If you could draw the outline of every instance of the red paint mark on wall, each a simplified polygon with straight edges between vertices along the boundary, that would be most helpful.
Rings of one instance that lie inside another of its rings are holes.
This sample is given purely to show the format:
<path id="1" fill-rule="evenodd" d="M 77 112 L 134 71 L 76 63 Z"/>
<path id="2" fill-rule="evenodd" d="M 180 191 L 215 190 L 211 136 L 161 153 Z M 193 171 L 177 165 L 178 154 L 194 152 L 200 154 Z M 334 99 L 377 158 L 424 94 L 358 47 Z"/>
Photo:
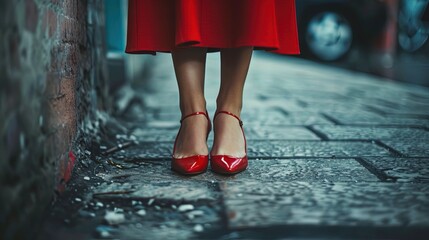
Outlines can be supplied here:
<path id="1" fill-rule="evenodd" d="M 73 169 L 76 159 L 76 157 L 72 151 L 70 149 L 68 156 L 68 160 L 67 167 L 64 174 L 64 178 L 65 182 L 68 182 L 70 180 Z"/>
<path id="2" fill-rule="evenodd" d="M 68 153 L 67 155 L 66 153 L 67 158 L 62 161 L 61 160 L 60 173 L 60 181 L 57 186 L 56 189 L 59 193 L 64 192 L 67 183 L 71 178 L 72 172 L 76 161 L 76 157 L 74 153 L 70 150 Z"/>

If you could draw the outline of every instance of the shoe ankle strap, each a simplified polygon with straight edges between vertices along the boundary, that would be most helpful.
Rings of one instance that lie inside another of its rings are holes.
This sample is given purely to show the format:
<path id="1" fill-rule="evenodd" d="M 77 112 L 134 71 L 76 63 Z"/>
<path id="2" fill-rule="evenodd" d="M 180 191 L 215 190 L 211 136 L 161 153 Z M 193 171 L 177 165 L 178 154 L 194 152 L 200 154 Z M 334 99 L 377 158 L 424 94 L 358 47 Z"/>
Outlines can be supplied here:
<path id="1" fill-rule="evenodd" d="M 234 117 L 235 118 L 239 121 L 239 125 L 242 126 L 243 126 L 243 123 L 241 119 L 236 115 L 230 112 L 226 111 L 217 111 L 215 115 L 214 114 L 213 122 L 217 116 L 221 113 L 227 114 Z"/>
<path id="2" fill-rule="evenodd" d="M 199 112 L 195 112 L 187 115 L 181 118 L 180 123 L 184 122 L 182 121 L 189 117 L 197 115 L 204 115 L 209 122 L 210 122 L 209 115 L 208 117 L 208 113 L 207 111 L 203 112 L 201 111 L 197 111 Z"/>

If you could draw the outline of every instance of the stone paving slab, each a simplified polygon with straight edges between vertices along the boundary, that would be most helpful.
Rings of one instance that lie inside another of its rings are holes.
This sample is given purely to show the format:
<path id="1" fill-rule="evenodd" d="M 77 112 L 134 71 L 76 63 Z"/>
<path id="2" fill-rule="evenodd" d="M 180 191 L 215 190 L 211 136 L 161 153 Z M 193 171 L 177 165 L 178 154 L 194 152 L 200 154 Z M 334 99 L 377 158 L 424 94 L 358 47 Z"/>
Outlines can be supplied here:
<path id="1" fill-rule="evenodd" d="M 313 101 L 315 102 L 303 101 L 298 101 L 297 104 L 300 108 L 296 108 L 292 106 L 286 105 L 282 106 L 285 111 L 303 111 L 311 113 L 317 113 L 325 111 L 327 111 L 354 112 L 367 111 L 367 106 L 360 104 L 350 103 L 352 104 L 346 104 L 333 101 L 329 102 Z"/>
<path id="2" fill-rule="evenodd" d="M 174 141 L 176 136 L 178 132 L 178 127 L 170 128 L 157 128 L 152 127 L 148 128 L 139 128 L 135 129 L 132 133 L 132 135 L 136 136 L 139 141 L 141 142 L 145 142 L 166 141 Z"/>
<path id="3" fill-rule="evenodd" d="M 314 133 L 307 129 L 303 127 L 293 127 L 287 126 L 277 125 L 275 126 L 270 126 L 248 127 L 244 126 L 247 140 L 321 140 Z"/>
<path id="4" fill-rule="evenodd" d="M 295 100 L 296 99 L 290 100 L 270 99 L 268 100 L 264 100 L 264 103 L 269 103 L 274 104 L 278 107 L 284 112 L 301 112 L 314 113 L 318 113 L 318 111 L 307 111 L 307 109 L 305 109 L 306 105 L 302 104 L 303 103 Z"/>
<path id="5" fill-rule="evenodd" d="M 425 127 L 429 127 L 429 120 L 425 119 L 414 118 L 394 117 L 384 117 L 374 113 L 368 113 L 364 114 L 358 113 L 330 112 L 324 112 L 325 115 L 328 116 L 336 121 L 340 124 L 345 125 L 358 125 L 381 126 L 385 126 L 383 125 L 392 126 L 404 126 Z"/>
<path id="6" fill-rule="evenodd" d="M 122 152 L 117 153 L 112 157 L 124 158 L 125 161 L 131 161 L 149 159 L 171 159 L 172 152 L 174 143 L 172 142 L 140 142 L 139 145 L 134 146 L 130 147 Z M 121 157 L 125 153 L 127 157 Z"/>
<path id="7" fill-rule="evenodd" d="M 152 178 L 136 182 L 121 182 L 115 181 L 107 183 L 107 182 L 101 184 L 93 189 L 94 192 L 93 197 L 103 199 L 147 199 L 154 198 L 158 199 L 181 200 L 191 201 L 202 200 L 215 200 L 218 196 L 216 189 L 217 185 L 213 183 L 205 181 L 196 181 L 188 179 L 187 180 L 167 181 Z"/>
<path id="8" fill-rule="evenodd" d="M 389 140 L 382 140 L 382 142 L 403 154 L 404 156 L 411 157 L 425 157 L 429 156 L 429 142 L 427 141 L 411 140 L 407 141 Z"/>
<path id="9" fill-rule="evenodd" d="M 247 124 L 244 128 L 246 139 L 251 140 L 272 140 L 270 139 L 279 140 L 320 140 L 314 133 L 303 127 L 291 126 L 247 126 Z M 131 134 L 137 137 L 137 139 L 141 142 L 168 141 L 174 141 L 176 136 L 178 132 L 178 127 L 172 128 L 162 128 L 149 127 L 145 128 L 138 128 L 134 130 Z M 213 138 L 213 132 L 211 132 L 209 136 L 211 140 Z"/>
<path id="10" fill-rule="evenodd" d="M 429 119 L 429 113 L 425 110 L 417 110 L 411 109 L 405 110 L 407 109 L 399 110 L 393 110 L 389 108 L 385 108 L 377 106 L 374 106 L 373 109 L 388 116 L 390 115 L 403 116 L 417 116 L 423 118 Z"/>
<path id="11" fill-rule="evenodd" d="M 280 158 L 303 157 L 311 157 L 315 158 L 320 157 L 334 157 L 341 158 L 367 156 L 394 156 L 386 149 L 381 147 L 374 143 L 368 142 L 350 141 L 352 142 L 342 141 L 292 141 L 284 140 L 256 141 L 250 140 L 248 143 L 248 154 L 249 158 Z M 170 159 L 173 146 L 173 142 L 143 142 L 138 145 L 128 148 L 126 151 L 118 153 L 120 155 L 126 153 L 126 160 L 163 159 Z M 209 141 L 207 146 L 211 146 L 212 142 Z"/>
<path id="12" fill-rule="evenodd" d="M 266 109 L 262 109 L 257 112 L 253 112 L 248 110 L 244 110 L 241 117 L 243 121 L 246 126 L 251 126 L 255 125 L 262 126 L 268 125 L 295 126 L 306 126 L 315 124 L 322 125 L 332 125 L 332 122 L 326 119 L 322 116 L 316 113 L 300 112 L 295 112 L 293 113 L 284 111 L 282 107 L 280 110 L 267 111 Z"/>
<path id="13" fill-rule="evenodd" d="M 363 158 L 374 166 L 379 170 L 385 173 L 387 176 L 395 178 L 397 182 L 408 182 L 425 183 L 429 183 L 429 158 L 394 158 L 386 157 L 388 158 L 372 157 Z"/>
<path id="14" fill-rule="evenodd" d="M 423 104 L 411 103 L 405 104 L 403 103 L 391 105 L 392 106 L 380 105 L 375 106 L 373 107 L 377 109 L 380 111 L 386 113 L 394 114 L 417 115 L 425 115 L 429 117 L 429 113 L 428 108 L 429 110 L 429 105 L 427 102 Z M 392 98 L 392 102 L 395 103 L 398 101 Z"/>
<path id="15" fill-rule="evenodd" d="M 392 139 L 405 141 L 410 140 L 414 140 L 418 139 L 420 140 L 429 142 L 429 132 L 422 129 L 417 129 L 405 127 L 406 128 L 388 127 L 376 127 L 354 126 L 314 126 L 314 128 L 327 136 L 331 140 L 348 140 L 352 139 L 356 140 L 385 139 Z"/>
<path id="16" fill-rule="evenodd" d="M 301 111 L 287 112 L 286 114 L 282 108 L 281 112 L 278 110 L 268 110 L 264 109 L 259 111 L 250 111 L 244 110 L 241 117 L 246 126 L 263 126 L 270 125 L 293 126 L 325 125 L 333 125 L 333 123 L 320 114 Z M 180 119 L 180 114 L 171 114 L 167 113 L 163 114 L 147 113 L 144 116 L 146 121 L 140 126 L 148 127 L 163 128 L 174 128 L 178 129 L 180 125 L 179 121 Z M 211 119 L 213 117 L 210 115 Z"/>
<path id="17" fill-rule="evenodd" d="M 385 149 L 373 143 L 365 142 L 328 141 L 253 141 L 249 141 L 248 148 L 248 155 L 254 158 L 267 157 L 335 157 L 339 158 L 343 157 L 372 156 L 390 156 L 391 154 Z"/>
<path id="18" fill-rule="evenodd" d="M 332 100 L 343 101 L 347 101 L 349 98 L 335 91 L 331 91 L 312 89 L 297 89 L 293 90 L 287 89 L 277 89 L 277 91 L 273 90 L 269 92 L 262 93 L 259 95 L 267 99 L 286 99 L 284 98 L 297 99 L 303 101 L 310 100 L 308 101 L 321 100 L 328 100 L 332 102 Z"/>
<path id="19" fill-rule="evenodd" d="M 140 216 L 136 214 L 136 207 L 130 207 L 133 212 L 126 214 L 127 220 L 125 224 L 121 224 L 115 232 L 115 236 L 120 236 L 120 239 L 201 239 L 201 232 L 219 231 L 219 226 L 222 220 L 219 213 L 221 210 L 221 205 L 217 203 L 210 206 L 204 205 L 202 206 L 193 204 L 194 210 L 183 212 L 181 212 L 171 206 L 179 207 L 173 203 L 166 206 L 147 207 L 143 208 L 146 212 L 146 216 Z"/>
<path id="20" fill-rule="evenodd" d="M 380 180 L 354 159 L 308 158 L 310 159 L 276 159 L 250 160 L 248 169 L 241 173 L 231 176 L 220 175 L 212 172 L 209 165 L 208 171 L 202 174 L 190 177 L 179 175 L 170 170 L 170 160 L 154 160 L 150 161 L 144 160 L 135 162 L 140 167 L 130 169 L 123 173 L 119 170 L 117 174 L 109 174 L 102 177 L 107 181 L 117 181 L 121 178 L 123 182 L 131 182 L 137 185 L 143 184 L 152 179 L 156 179 L 160 181 L 175 181 L 180 180 L 189 184 L 189 181 L 206 181 L 211 182 L 228 181 L 253 181 L 257 180 L 264 181 L 269 181 L 273 179 L 277 181 L 309 181 L 334 182 L 338 181 L 345 182 L 376 182 Z"/>
<path id="21" fill-rule="evenodd" d="M 192 204 L 180 201 L 164 200 L 154 199 L 150 201 L 146 200 L 121 199 L 98 198 L 80 202 L 72 203 L 78 205 L 76 210 L 66 205 L 69 209 L 64 209 L 67 213 L 66 215 L 62 214 L 58 216 L 54 216 L 49 226 L 45 226 L 43 230 L 45 233 L 41 239 L 155 239 L 201 239 L 202 231 L 207 232 L 219 231 L 219 228 L 222 224 L 222 206 L 218 201 L 206 202 L 192 202 Z M 124 220 L 117 224 L 108 224 L 105 219 L 106 212 L 115 212 L 124 216 Z M 190 209 L 183 211 L 179 210 L 182 205 L 192 205 Z M 68 218 L 63 219 L 64 215 Z"/>
<path id="22" fill-rule="evenodd" d="M 355 226 L 429 226 L 429 185 L 425 184 L 373 183 L 357 183 L 353 184 L 336 182 L 331 184 L 314 182 L 248 182 L 229 182 L 221 183 L 221 188 L 224 193 L 224 199 L 229 218 L 229 227 L 233 229 L 279 225 Z"/>

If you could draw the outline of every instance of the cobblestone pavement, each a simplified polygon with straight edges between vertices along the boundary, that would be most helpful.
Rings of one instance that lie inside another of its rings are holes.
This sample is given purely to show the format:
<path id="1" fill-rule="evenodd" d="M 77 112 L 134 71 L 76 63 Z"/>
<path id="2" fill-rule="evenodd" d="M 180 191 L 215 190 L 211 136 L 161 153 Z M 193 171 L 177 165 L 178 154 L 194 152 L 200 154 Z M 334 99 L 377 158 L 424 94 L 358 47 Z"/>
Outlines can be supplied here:
<path id="1" fill-rule="evenodd" d="M 130 93 L 134 100 L 119 120 L 102 115 L 94 125 L 103 125 L 101 131 L 83 151 L 68 190 L 54 205 L 41 233 L 41 239 L 79 239 L 106 238 L 133 239 L 190 239 L 339 238 L 423 238 L 429 234 L 429 90 L 418 86 L 402 84 L 362 74 L 326 67 L 299 59 L 276 56 L 256 51 L 251 65 L 245 90 L 245 103 L 242 115 L 249 148 L 250 163 L 247 171 L 230 177 L 215 174 L 210 171 L 194 177 L 184 177 L 171 172 L 169 162 L 173 141 L 179 126 L 178 96 L 170 55 L 162 54 L 152 58 L 151 77 Z M 214 104 L 219 83 L 219 54 L 210 53 L 207 60 L 206 91 L 209 111 L 212 117 L 215 108 Z M 213 136 L 209 136 L 209 147 Z"/>

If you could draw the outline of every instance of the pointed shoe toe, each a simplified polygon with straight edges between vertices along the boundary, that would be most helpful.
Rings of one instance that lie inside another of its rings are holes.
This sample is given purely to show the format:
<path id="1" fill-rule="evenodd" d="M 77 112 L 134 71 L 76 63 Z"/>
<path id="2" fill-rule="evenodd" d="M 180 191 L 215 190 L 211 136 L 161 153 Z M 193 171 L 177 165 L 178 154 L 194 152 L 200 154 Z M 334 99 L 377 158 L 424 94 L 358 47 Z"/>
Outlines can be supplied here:
<path id="1" fill-rule="evenodd" d="M 188 175 L 193 175 L 202 173 L 206 171 L 208 166 L 209 158 L 208 160 L 208 155 L 196 155 L 192 156 L 183 158 L 173 158 L 171 164 L 171 166 L 172 170 L 181 174 Z"/>
<path id="2" fill-rule="evenodd" d="M 240 172 L 246 169 L 248 165 L 248 160 L 247 155 L 243 157 L 239 157 L 239 158 L 226 155 L 214 155 L 216 156 L 211 156 L 210 162 L 211 168 L 214 172 L 222 174 L 235 174 Z"/>

